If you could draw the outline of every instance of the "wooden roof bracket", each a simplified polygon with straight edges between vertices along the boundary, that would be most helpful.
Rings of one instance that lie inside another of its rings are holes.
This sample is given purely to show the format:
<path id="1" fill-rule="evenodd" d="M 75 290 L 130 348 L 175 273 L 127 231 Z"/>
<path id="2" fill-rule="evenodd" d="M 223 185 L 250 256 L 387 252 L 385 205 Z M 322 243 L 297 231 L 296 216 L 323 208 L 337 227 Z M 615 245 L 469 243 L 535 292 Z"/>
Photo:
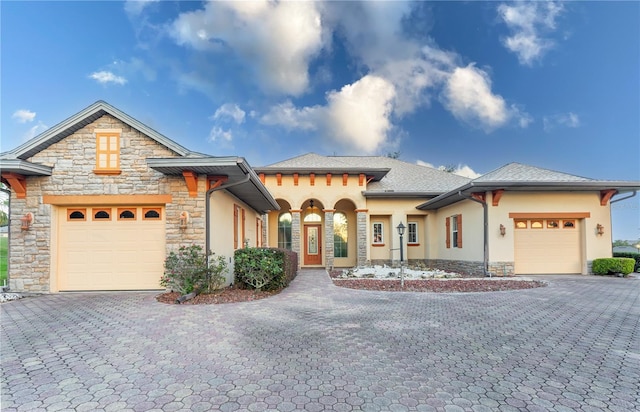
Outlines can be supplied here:
<path id="1" fill-rule="evenodd" d="M 2 179 L 6 180 L 11 188 L 14 190 L 18 199 L 25 199 L 27 191 L 26 182 L 26 177 L 22 175 L 15 173 L 10 172 L 6 172 L 1 175 Z"/>
<path id="2" fill-rule="evenodd" d="M 617 189 L 609 189 L 607 190 L 601 190 L 600 193 L 600 202 L 601 206 L 606 206 L 612 197 L 617 193 Z"/>
<path id="3" fill-rule="evenodd" d="M 186 184 L 189 192 L 189 196 L 192 197 L 197 197 L 197 174 L 192 171 L 186 170 L 182 172 L 185 179 Z"/>
<path id="4" fill-rule="evenodd" d="M 499 202 L 504 192 L 504 189 L 498 189 L 492 191 L 492 206 L 498 206 L 499 204 Z"/>

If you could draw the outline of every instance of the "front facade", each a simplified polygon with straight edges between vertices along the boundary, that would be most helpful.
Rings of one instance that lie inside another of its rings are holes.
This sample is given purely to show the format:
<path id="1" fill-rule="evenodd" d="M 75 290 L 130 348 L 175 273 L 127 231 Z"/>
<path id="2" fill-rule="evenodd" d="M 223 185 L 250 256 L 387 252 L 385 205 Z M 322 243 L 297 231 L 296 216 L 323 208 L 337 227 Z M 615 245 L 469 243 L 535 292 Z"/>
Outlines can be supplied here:
<path id="1" fill-rule="evenodd" d="M 11 188 L 9 250 L 9 286 L 11 290 L 37 292 L 159 289 L 165 256 L 181 246 L 197 244 L 210 253 L 231 258 L 235 249 L 252 246 L 282 247 L 298 252 L 299 266 L 333 268 L 406 262 L 473 275 L 498 275 L 562 273 L 589 273 L 592 259 L 611 256 L 611 203 L 632 195 L 640 188 L 639 182 L 600 181 L 513 163 L 473 180 L 450 173 L 386 157 L 324 156 L 311 153 L 253 170 L 242 157 L 213 157 L 190 151 L 105 102 L 97 102 L 17 148 L 0 155 L 1 180 Z M 401 239 L 397 228 L 404 227 Z"/>

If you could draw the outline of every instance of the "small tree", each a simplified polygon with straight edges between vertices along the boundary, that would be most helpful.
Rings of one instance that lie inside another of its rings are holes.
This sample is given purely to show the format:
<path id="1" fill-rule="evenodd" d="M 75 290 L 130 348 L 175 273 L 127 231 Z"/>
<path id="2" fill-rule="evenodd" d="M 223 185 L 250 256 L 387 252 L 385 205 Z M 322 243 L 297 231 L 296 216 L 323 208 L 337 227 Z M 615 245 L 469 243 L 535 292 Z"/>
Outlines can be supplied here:
<path id="1" fill-rule="evenodd" d="M 213 259 L 213 265 L 207 266 L 207 257 L 201 246 L 195 245 L 190 246 L 181 246 L 177 252 L 171 251 L 165 261 L 165 272 L 161 279 L 160 284 L 165 287 L 183 294 L 187 294 L 196 291 L 205 291 L 209 292 L 213 290 L 218 289 L 223 285 L 225 280 L 224 273 L 227 269 L 226 259 L 222 256 Z"/>

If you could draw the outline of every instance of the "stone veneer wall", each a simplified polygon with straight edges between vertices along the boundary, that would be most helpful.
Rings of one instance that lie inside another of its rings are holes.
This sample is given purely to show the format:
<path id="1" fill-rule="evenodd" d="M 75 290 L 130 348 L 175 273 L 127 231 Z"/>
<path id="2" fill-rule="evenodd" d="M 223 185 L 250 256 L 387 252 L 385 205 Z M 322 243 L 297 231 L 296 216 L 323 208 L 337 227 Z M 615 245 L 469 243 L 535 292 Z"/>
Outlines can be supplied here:
<path id="1" fill-rule="evenodd" d="M 172 194 L 173 202 L 166 205 L 165 211 L 167 251 L 184 244 L 199 244 L 204 247 L 204 236 L 205 178 L 198 180 L 198 197 L 190 198 L 182 176 L 166 176 L 149 168 L 145 159 L 151 157 L 175 157 L 179 155 L 109 115 L 105 115 L 69 136 L 32 157 L 29 161 L 54 167 L 52 177 L 27 177 L 27 199 L 17 199 L 12 191 L 11 208 L 11 239 L 9 265 L 9 288 L 15 291 L 48 292 L 51 260 L 51 219 L 53 206 L 42 203 L 42 195 L 119 195 Z M 122 129 L 120 159 L 122 173 L 118 175 L 97 175 L 93 173 L 96 162 L 96 139 L 93 129 L 114 129 Z M 29 212 L 34 213 L 34 221 L 30 230 L 22 232 L 20 218 Z M 179 229 L 178 215 L 184 210 L 189 211 L 191 219 L 187 229 Z"/>

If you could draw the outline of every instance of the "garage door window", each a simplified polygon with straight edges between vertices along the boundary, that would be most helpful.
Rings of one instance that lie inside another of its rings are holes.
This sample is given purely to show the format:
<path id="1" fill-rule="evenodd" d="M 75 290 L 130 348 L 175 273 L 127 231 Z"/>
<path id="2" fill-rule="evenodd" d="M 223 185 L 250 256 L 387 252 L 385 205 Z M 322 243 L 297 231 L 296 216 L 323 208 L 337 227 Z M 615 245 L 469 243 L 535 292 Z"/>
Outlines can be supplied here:
<path id="1" fill-rule="evenodd" d="M 67 212 L 67 220 L 70 221 L 85 221 L 86 219 L 86 209 L 68 209 Z"/>
<path id="2" fill-rule="evenodd" d="M 564 220 L 563 223 L 563 228 L 568 229 L 574 229 L 575 227 L 575 221 L 573 220 Z"/>
<path id="3" fill-rule="evenodd" d="M 515 223 L 515 228 L 518 229 L 525 229 L 528 227 L 527 222 L 526 220 L 516 220 Z"/>
<path id="4" fill-rule="evenodd" d="M 136 218 L 135 209 L 118 209 L 118 220 L 135 220 Z"/>
<path id="5" fill-rule="evenodd" d="M 143 220 L 160 220 L 161 218 L 160 209 L 152 208 L 149 209 L 143 208 Z"/>
<path id="6" fill-rule="evenodd" d="M 96 221 L 110 221 L 111 219 L 111 210 L 109 209 L 93 209 L 93 220 Z"/>
<path id="7" fill-rule="evenodd" d="M 559 221 L 557 220 L 547 220 L 547 228 L 551 229 L 555 229 L 559 228 Z"/>
<path id="8" fill-rule="evenodd" d="M 534 229 L 542 229 L 543 227 L 543 221 L 541 220 L 532 220 L 531 223 L 531 228 Z"/>

